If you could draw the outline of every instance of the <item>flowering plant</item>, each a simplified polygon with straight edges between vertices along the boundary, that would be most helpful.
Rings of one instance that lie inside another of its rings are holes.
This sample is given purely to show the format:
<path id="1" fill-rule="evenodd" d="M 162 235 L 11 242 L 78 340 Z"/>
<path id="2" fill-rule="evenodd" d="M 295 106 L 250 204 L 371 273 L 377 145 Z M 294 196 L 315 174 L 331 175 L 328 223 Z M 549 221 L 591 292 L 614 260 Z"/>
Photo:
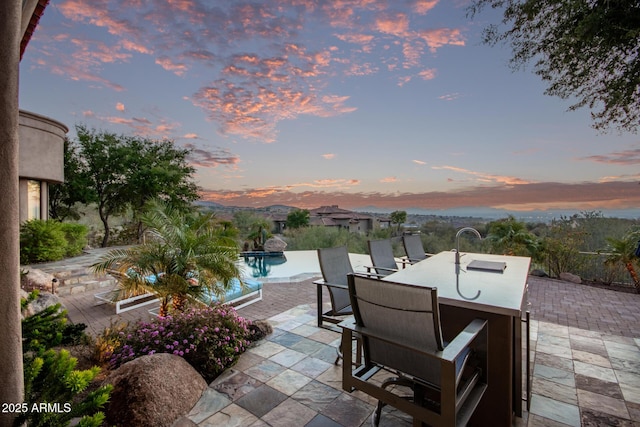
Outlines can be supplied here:
<path id="1" fill-rule="evenodd" d="M 157 353 L 170 353 L 182 357 L 188 362 L 209 382 L 229 367 L 233 365 L 250 344 L 253 334 L 249 328 L 251 322 L 237 315 L 235 309 L 226 305 L 219 304 L 206 308 L 194 308 L 169 316 L 156 318 L 149 322 L 140 322 L 116 332 L 114 337 L 108 337 L 111 342 L 117 342 L 107 356 L 111 367 L 115 368 L 126 362 L 141 356 Z"/>

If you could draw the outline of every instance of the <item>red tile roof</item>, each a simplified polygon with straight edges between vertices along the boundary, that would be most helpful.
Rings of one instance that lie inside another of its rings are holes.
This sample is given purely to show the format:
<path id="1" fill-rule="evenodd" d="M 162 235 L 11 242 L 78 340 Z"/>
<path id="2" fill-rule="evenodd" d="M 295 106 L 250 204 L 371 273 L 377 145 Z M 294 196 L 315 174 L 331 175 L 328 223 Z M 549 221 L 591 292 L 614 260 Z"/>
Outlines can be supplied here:
<path id="1" fill-rule="evenodd" d="M 43 15 L 45 9 L 49 3 L 49 0 L 39 0 L 31 16 L 25 32 L 22 38 L 20 46 L 20 57 L 21 59 L 28 44 L 37 26 L 41 16 Z M 23 7 L 25 2 L 23 1 Z"/>

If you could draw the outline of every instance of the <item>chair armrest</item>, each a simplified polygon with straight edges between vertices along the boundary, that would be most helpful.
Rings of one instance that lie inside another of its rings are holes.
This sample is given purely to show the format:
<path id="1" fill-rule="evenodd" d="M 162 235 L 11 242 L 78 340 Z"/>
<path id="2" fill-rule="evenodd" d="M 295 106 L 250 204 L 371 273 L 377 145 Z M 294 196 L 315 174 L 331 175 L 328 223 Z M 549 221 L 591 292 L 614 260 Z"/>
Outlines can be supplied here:
<path id="1" fill-rule="evenodd" d="M 327 282 L 321 279 L 322 280 L 317 280 L 313 282 L 315 284 L 319 286 L 326 286 L 330 287 L 343 289 L 348 290 L 348 286 L 346 285 Z"/>
<path id="2" fill-rule="evenodd" d="M 464 330 L 462 331 L 447 345 L 442 353 L 444 358 L 448 360 L 455 360 L 470 344 L 482 331 L 487 326 L 487 320 L 476 318 L 466 326 Z"/>
<path id="3" fill-rule="evenodd" d="M 370 272 L 372 271 L 370 270 L 379 270 L 396 272 L 400 270 L 396 269 L 382 267 L 368 266 L 367 266 L 364 267 L 367 269 L 367 274 L 374 274 Z"/>
<path id="4" fill-rule="evenodd" d="M 465 350 L 481 331 L 486 327 L 487 321 L 482 319 L 475 319 L 461 332 L 451 341 L 443 351 L 431 351 L 420 348 L 398 341 L 396 335 L 392 335 L 373 333 L 367 328 L 356 325 L 354 319 L 345 319 L 338 326 L 344 329 L 348 329 L 361 335 L 367 337 L 375 338 L 393 345 L 413 351 L 427 356 L 436 359 L 444 360 L 448 362 L 453 363 L 463 350 Z"/>

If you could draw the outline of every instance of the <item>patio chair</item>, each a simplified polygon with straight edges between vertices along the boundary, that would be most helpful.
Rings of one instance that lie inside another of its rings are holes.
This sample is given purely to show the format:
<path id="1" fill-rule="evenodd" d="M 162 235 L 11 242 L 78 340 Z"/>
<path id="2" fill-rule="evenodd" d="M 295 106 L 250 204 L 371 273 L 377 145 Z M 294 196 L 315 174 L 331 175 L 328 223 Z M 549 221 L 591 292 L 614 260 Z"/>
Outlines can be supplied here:
<path id="1" fill-rule="evenodd" d="M 351 306 L 347 283 L 347 278 L 353 271 L 346 246 L 318 249 L 318 257 L 321 271 L 323 276 L 323 280 L 313 281 L 317 286 L 317 318 L 318 326 L 327 329 L 337 332 L 342 332 L 336 325 L 345 319 L 345 316 L 349 316 L 353 314 Z M 331 303 L 331 307 L 328 311 L 324 311 L 323 302 L 323 287 L 327 287 L 329 294 Z M 337 349 L 337 356 L 334 364 L 337 364 L 342 357 L 341 350 L 342 344 Z M 358 353 L 357 358 L 358 362 L 361 357 L 361 346 L 358 344 L 357 351 Z"/>
<path id="2" fill-rule="evenodd" d="M 355 319 L 342 322 L 344 338 L 343 390 L 348 391 L 359 390 L 379 400 L 373 415 L 373 424 L 377 425 L 380 420 L 382 407 L 388 404 L 412 416 L 415 425 L 447 426 L 466 425 L 487 388 L 487 320 L 475 319 L 448 343 L 443 341 L 436 288 L 403 284 L 353 274 L 349 276 L 348 284 Z M 364 364 L 354 370 L 351 366 L 351 338 L 354 333 L 361 336 L 364 353 Z M 371 380 L 373 376 L 382 370 L 387 371 L 396 377 L 380 383 L 379 378 Z M 408 396 L 402 393 L 404 387 L 389 387 L 390 385 L 407 386 L 411 391 Z"/>
<path id="3" fill-rule="evenodd" d="M 317 249 L 320 268 L 324 279 L 313 282 L 317 285 L 317 301 L 318 327 L 321 327 L 339 332 L 341 330 L 334 325 L 344 320 L 344 316 L 352 315 L 352 312 L 347 283 L 347 275 L 354 272 L 351 264 L 346 246 L 340 246 L 340 247 Z M 331 304 L 331 309 L 325 312 L 323 306 L 323 287 L 326 287 L 329 293 Z M 325 325 L 326 321 L 330 325 Z"/>
<path id="4" fill-rule="evenodd" d="M 371 267 L 367 267 L 367 271 L 375 270 L 376 273 L 381 276 L 385 276 L 398 271 L 398 260 L 394 257 L 392 245 L 390 239 L 381 239 L 379 240 L 369 240 L 368 242 L 369 252 L 373 266 Z M 409 262 L 400 261 L 403 265 L 403 267 Z"/>
<path id="5" fill-rule="evenodd" d="M 420 236 L 413 234 L 411 235 L 404 235 L 402 238 L 403 244 L 406 254 L 406 260 L 412 264 L 416 263 L 425 259 L 433 254 L 426 253 Z"/>

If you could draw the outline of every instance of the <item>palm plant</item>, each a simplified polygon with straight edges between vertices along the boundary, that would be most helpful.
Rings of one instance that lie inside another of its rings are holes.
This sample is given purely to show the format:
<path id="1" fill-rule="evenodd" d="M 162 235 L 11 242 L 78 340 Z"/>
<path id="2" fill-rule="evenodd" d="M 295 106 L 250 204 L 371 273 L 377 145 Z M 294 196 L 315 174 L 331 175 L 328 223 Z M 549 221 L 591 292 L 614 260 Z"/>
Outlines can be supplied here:
<path id="1" fill-rule="evenodd" d="M 530 232 L 528 230 L 523 222 L 517 221 L 511 214 L 508 218 L 490 223 L 488 231 L 487 239 L 490 243 L 492 252 L 497 252 L 507 255 L 536 256 L 539 248 L 539 242 L 536 236 Z"/>
<path id="2" fill-rule="evenodd" d="M 608 254 L 605 260 L 605 264 L 610 265 L 623 264 L 631 276 L 636 292 L 640 293 L 640 279 L 634 265 L 638 261 L 638 257 L 636 254 L 636 250 L 638 243 L 638 237 L 640 236 L 640 232 L 636 231 L 634 232 L 629 232 L 622 239 L 610 238 L 606 238 L 608 245 L 607 250 Z"/>
<path id="3" fill-rule="evenodd" d="M 216 222 L 213 214 L 191 213 L 179 212 L 159 202 L 153 202 L 147 211 L 141 218 L 151 236 L 144 244 L 130 248 L 113 250 L 104 255 L 92 268 L 99 273 L 108 272 L 119 276 L 121 292 L 128 294 L 155 293 L 161 299 L 160 316 L 166 316 L 171 303 L 173 310 L 182 311 L 188 298 L 197 298 L 206 292 L 220 296 L 231 287 L 233 279 L 240 276 L 238 264 L 239 248 L 237 242 L 231 237 L 227 229 Z"/>

